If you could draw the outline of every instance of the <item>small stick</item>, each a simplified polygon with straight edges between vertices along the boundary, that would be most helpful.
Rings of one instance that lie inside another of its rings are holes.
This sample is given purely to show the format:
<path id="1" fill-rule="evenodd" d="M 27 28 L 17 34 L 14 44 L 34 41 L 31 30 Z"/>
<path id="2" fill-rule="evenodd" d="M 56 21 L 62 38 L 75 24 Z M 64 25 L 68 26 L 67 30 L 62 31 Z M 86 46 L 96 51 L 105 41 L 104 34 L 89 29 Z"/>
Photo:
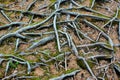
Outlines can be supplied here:
<path id="1" fill-rule="evenodd" d="M 87 14 L 81 14 L 76 12 L 72 12 L 64 10 L 62 10 L 61 13 L 66 14 L 68 14 L 79 17 L 89 17 L 93 19 L 105 21 L 106 20 L 110 20 L 110 18 L 108 17 L 102 17 L 93 15 Z M 118 19 L 114 19 L 113 21 L 118 22 L 119 20 Z"/>
<path id="2" fill-rule="evenodd" d="M 24 79 L 31 79 L 36 77 L 38 76 L 19 76 L 21 77 L 16 77 L 15 80 Z"/>
<path id="3" fill-rule="evenodd" d="M 78 51 L 73 41 L 71 36 L 69 35 L 70 40 L 71 44 L 71 46 L 72 50 L 76 57 L 80 56 L 79 55 Z"/>
<path id="4" fill-rule="evenodd" d="M 22 38 L 20 39 L 25 39 L 26 37 L 20 34 L 16 33 L 9 33 L 5 35 L 3 35 L 0 39 L 0 44 L 1 46 L 2 42 L 8 38 L 13 37 Z"/>
<path id="5" fill-rule="evenodd" d="M 56 22 L 56 25 L 60 25 L 66 23 L 72 22 L 74 20 L 68 20 L 64 21 Z M 37 29 L 48 28 L 54 25 L 53 24 L 52 22 L 51 24 L 50 24 L 43 26 L 38 27 Z"/>
<path id="6" fill-rule="evenodd" d="M 70 77 L 74 76 L 82 70 L 76 70 L 72 72 L 67 74 L 64 74 L 58 77 L 50 79 L 51 80 L 62 80 L 68 77 Z"/>
<path id="7" fill-rule="evenodd" d="M 96 42 L 99 40 L 102 32 L 99 32 L 98 36 L 96 40 Z"/>
<path id="8" fill-rule="evenodd" d="M 73 21 L 72 23 L 75 29 L 77 35 L 80 41 L 81 40 L 82 40 L 79 34 L 77 27 Z"/>
<path id="9" fill-rule="evenodd" d="M 3 29 L 7 28 L 17 25 L 27 24 L 23 22 L 12 22 L 9 24 L 7 24 L 3 26 L 0 26 L 0 30 Z"/>
<path id="10" fill-rule="evenodd" d="M 57 15 L 54 16 L 53 25 L 54 29 L 57 42 L 58 50 L 60 53 L 61 51 L 60 44 L 59 37 L 57 29 L 56 24 Z"/>
<path id="11" fill-rule="evenodd" d="M 45 63 L 50 62 L 57 59 L 61 57 L 64 57 L 65 54 L 60 54 L 58 55 L 47 60 L 46 60 L 43 58 L 40 59 L 41 61 Z M 66 52 L 66 56 L 69 56 L 71 53 L 72 52 Z"/>
<path id="12" fill-rule="evenodd" d="M 83 36 L 93 42 L 96 42 L 84 33 L 82 31 L 78 30 L 79 34 L 83 35 Z"/>
<path id="13" fill-rule="evenodd" d="M 113 44 L 114 46 L 112 39 L 105 33 L 99 28 L 90 22 L 86 20 L 83 21 L 89 26 L 101 32 L 102 35 L 107 39 L 108 39 L 109 43 L 111 47 L 111 50 L 113 50 Z"/>
<path id="14" fill-rule="evenodd" d="M 19 44 L 20 39 L 18 38 L 17 37 L 15 48 L 15 52 L 18 50 Z"/>
<path id="15" fill-rule="evenodd" d="M 112 51 L 112 49 L 106 46 L 107 44 L 103 42 L 98 42 L 90 44 L 78 45 L 77 48 L 88 47 L 96 46 L 100 46 L 104 48 Z"/>
<path id="16" fill-rule="evenodd" d="M 119 9 L 118 7 L 115 15 L 112 19 L 111 19 L 105 24 L 101 27 L 103 28 L 111 22 L 115 20 L 117 18 L 119 10 Z"/>
<path id="17" fill-rule="evenodd" d="M 5 73 L 5 77 L 7 75 L 10 65 L 11 60 L 10 59 L 7 63 Z"/>
<path id="18" fill-rule="evenodd" d="M 34 5 L 37 0 L 34 0 L 33 2 L 28 5 L 26 11 L 29 11 L 33 5 Z M 19 19 L 19 22 L 23 17 L 24 15 L 22 11 Z"/>
<path id="19" fill-rule="evenodd" d="M 99 42 L 95 42 L 97 43 L 88 44 L 78 45 L 77 48 L 87 47 L 96 46 L 102 46 L 106 44 L 107 43 Z"/>
<path id="20" fill-rule="evenodd" d="M 120 21 L 119 19 L 118 31 L 118 40 L 120 40 Z"/>
<path id="21" fill-rule="evenodd" d="M 91 7 L 92 9 L 95 3 L 95 0 L 92 0 L 92 4 Z"/>
<path id="22" fill-rule="evenodd" d="M 33 49 L 41 45 L 43 45 L 52 40 L 56 37 L 52 35 L 47 37 L 46 37 L 37 42 L 36 42 L 31 46 L 26 50 L 29 50 Z"/>
<path id="23" fill-rule="evenodd" d="M 31 24 L 34 18 L 34 14 L 30 19 L 28 24 Z"/>
<path id="24" fill-rule="evenodd" d="M 40 14 L 35 12 L 29 11 L 16 10 L 12 10 L 0 8 L 1 9 L 5 11 L 7 11 L 12 12 L 10 11 L 14 12 L 18 12 L 19 14 L 19 12 L 25 15 L 25 14 L 38 16 L 39 17 L 45 17 L 50 15 L 48 14 Z"/>
<path id="25" fill-rule="evenodd" d="M 95 80 L 97 80 L 97 79 L 93 72 L 89 66 L 85 58 L 78 56 L 77 59 L 82 60 L 83 60 L 83 61 L 85 64 L 88 70 L 89 71 L 93 78 L 95 78 Z"/>
<path id="26" fill-rule="evenodd" d="M 59 30 L 59 32 L 65 35 L 67 39 L 67 42 L 70 48 L 71 45 L 68 33 L 67 32 L 63 32 Z M 62 46 L 62 45 L 61 44 L 61 46 Z"/>
<path id="27" fill-rule="evenodd" d="M 65 62 L 64 60 L 65 64 L 65 69 L 67 72 L 67 56 L 65 51 Z"/>
<path id="28" fill-rule="evenodd" d="M 37 0 L 35 0 L 27 6 L 26 11 L 29 11 L 34 4 L 35 4 Z"/>
<path id="29" fill-rule="evenodd" d="M 10 79 L 17 76 L 17 75 L 22 74 L 27 71 L 25 70 L 15 73 L 11 74 L 10 75 L 3 78 L 1 79 L 3 80 Z M 40 66 L 40 65 L 43 66 L 48 66 L 46 64 L 42 63 L 35 63 L 35 65 L 31 67 L 32 70 Z"/>
<path id="30" fill-rule="evenodd" d="M 28 61 L 26 62 L 28 69 L 28 73 L 29 75 L 31 71 L 31 67 L 29 62 Z"/>
<path id="31" fill-rule="evenodd" d="M 9 18 L 4 12 L 3 10 L 0 10 L 1 14 L 11 23 L 12 22 Z"/>
<path id="32" fill-rule="evenodd" d="M 80 5 L 73 0 L 70 1 L 76 6 L 81 7 L 81 5 Z"/>

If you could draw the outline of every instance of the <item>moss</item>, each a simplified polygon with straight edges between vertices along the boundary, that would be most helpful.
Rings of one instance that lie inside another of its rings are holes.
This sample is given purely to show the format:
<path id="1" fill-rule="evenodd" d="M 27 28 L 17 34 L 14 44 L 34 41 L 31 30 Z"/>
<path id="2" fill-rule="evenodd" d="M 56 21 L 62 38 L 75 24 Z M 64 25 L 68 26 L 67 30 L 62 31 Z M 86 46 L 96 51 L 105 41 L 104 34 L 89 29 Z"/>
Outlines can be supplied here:
<path id="1" fill-rule="evenodd" d="M 77 69 L 70 69 L 66 71 L 63 73 L 68 74 L 76 70 Z"/>
<path id="2" fill-rule="evenodd" d="M 30 79 L 32 80 L 41 80 L 41 78 L 39 77 L 35 77 L 35 78 Z"/>
<path id="3" fill-rule="evenodd" d="M 15 67 L 16 69 L 19 63 L 17 62 L 10 62 L 10 64 L 9 64 L 11 68 L 15 69 Z"/>
<path id="4" fill-rule="evenodd" d="M 91 7 L 93 0 L 90 0 L 90 4 L 89 4 Z"/>
<path id="5" fill-rule="evenodd" d="M 50 75 L 52 76 L 48 77 L 48 79 L 57 77 L 62 75 L 64 72 L 64 74 L 68 74 L 76 70 L 77 69 L 69 69 L 71 70 L 64 71 L 60 71 L 59 73 L 55 75 Z M 62 72 L 62 74 L 60 73 Z"/>
<path id="6" fill-rule="evenodd" d="M 110 18 L 106 15 L 103 15 L 98 13 L 97 16 L 101 17 L 102 18 Z"/>
<path id="7" fill-rule="evenodd" d="M 96 65 L 93 63 L 92 64 L 92 60 L 87 60 L 87 62 L 91 69 L 92 68 Z"/>
<path id="8" fill-rule="evenodd" d="M 51 3 L 55 3 L 57 1 L 55 0 L 50 0 Z"/>
<path id="9" fill-rule="evenodd" d="M 6 25 L 5 24 L 4 22 L 0 22 L 0 26 L 2 25 Z"/>
<path id="10" fill-rule="evenodd" d="M 108 41 L 105 45 L 106 47 L 111 48 L 111 46 L 109 42 Z"/>
<path id="11" fill-rule="evenodd" d="M 62 53 L 60 52 L 58 50 L 51 54 L 52 57 L 54 57 Z"/>
<path id="12" fill-rule="evenodd" d="M 118 18 L 120 18 L 120 9 L 118 13 Z"/>
<path id="13" fill-rule="evenodd" d="M 0 0 L 0 3 L 6 4 L 10 4 L 10 2 L 15 2 L 17 0 Z"/>
<path id="14" fill-rule="evenodd" d="M 83 68 L 81 69 L 86 69 L 87 68 L 83 61 L 84 60 L 77 60 L 77 65 L 79 65 L 79 67 Z"/>

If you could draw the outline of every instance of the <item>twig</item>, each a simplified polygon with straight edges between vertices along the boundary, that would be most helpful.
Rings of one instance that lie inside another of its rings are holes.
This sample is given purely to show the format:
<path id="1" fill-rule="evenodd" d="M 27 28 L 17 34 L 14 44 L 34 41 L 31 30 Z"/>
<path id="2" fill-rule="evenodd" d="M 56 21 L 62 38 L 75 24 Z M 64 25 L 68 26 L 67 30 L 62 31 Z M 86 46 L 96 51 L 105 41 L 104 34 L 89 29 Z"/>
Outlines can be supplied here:
<path id="1" fill-rule="evenodd" d="M 8 38 L 13 37 L 22 38 L 20 39 L 25 39 L 26 37 L 18 33 L 14 33 L 16 32 L 12 33 L 9 33 L 5 35 L 3 35 L 0 39 L 0 44 L 1 46 L 2 42 Z"/>
<path id="2" fill-rule="evenodd" d="M 58 55 L 47 60 L 43 59 L 45 58 L 40 58 L 41 61 L 45 63 L 50 62 L 54 60 L 57 60 L 59 58 L 64 57 L 65 54 L 67 55 L 65 56 L 68 56 L 72 53 L 70 52 L 66 52 L 64 55 L 64 53 Z"/>
<path id="3" fill-rule="evenodd" d="M 106 46 L 107 44 L 103 42 L 95 42 L 97 43 L 88 44 L 78 45 L 77 48 L 87 47 L 100 46 L 109 50 L 113 50 L 110 48 L 109 48 Z"/>
<path id="4" fill-rule="evenodd" d="M 16 77 L 15 80 L 24 79 L 31 79 L 36 77 L 38 76 L 19 76 L 21 77 Z"/>
<path id="5" fill-rule="evenodd" d="M 109 24 L 109 23 L 113 21 L 117 18 L 119 10 L 119 9 L 118 7 L 115 15 L 112 19 L 111 19 L 105 24 L 102 26 L 102 28 Z"/>
<path id="6" fill-rule="evenodd" d="M 27 6 L 26 11 L 29 11 L 34 4 L 35 4 L 37 0 L 35 0 Z"/>
<path id="7" fill-rule="evenodd" d="M 102 17 L 93 15 L 87 14 L 81 14 L 76 12 L 72 12 L 64 10 L 62 10 L 61 13 L 66 14 L 68 14 L 79 17 L 89 17 L 93 19 L 105 21 L 103 20 L 110 20 L 110 18 L 108 17 Z M 112 20 L 118 22 L 120 20 L 117 19 Z"/>
<path id="8" fill-rule="evenodd" d="M 91 7 L 92 9 L 95 3 L 95 0 L 92 0 L 92 4 Z"/>
<path id="9" fill-rule="evenodd" d="M 95 78 L 97 80 L 97 79 L 93 72 L 89 66 L 85 58 L 78 56 L 77 58 L 78 60 L 82 60 L 86 66 L 88 70 L 94 79 Z"/>
<path id="10" fill-rule="evenodd" d="M 99 33 L 96 39 L 96 42 L 99 40 L 102 32 L 99 32 Z"/>
<path id="11" fill-rule="evenodd" d="M 68 33 L 67 32 L 63 32 L 59 30 L 59 32 L 65 35 L 67 39 L 67 42 L 70 48 L 71 45 Z"/>
<path id="12" fill-rule="evenodd" d="M 35 12 L 29 11 L 16 10 L 12 10 L 1 8 L 0 9 L 1 9 L 8 12 L 19 12 L 25 15 L 25 14 L 32 15 L 40 17 L 45 17 L 50 15 L 48 14 L 40 14 Z"/>
<path id="13" fill-rule="evenodd" d="M 62 80 L 68 77 L 70 77 L 75 76 L 78 72 L 79 74 L 80 70 L 76 70 L 72 72 L 67 74 L 64 74 L 58 77 L 50 79 L 51 80 Z"/>
<path id="14" fill-rule="evenodd" d="M 7 75 L 10 65 L 11 60 L 10 59 L 7 63 L 5 73 L 5 77 Z"/>
<path id="15" fill-rule="evenodd" d="M 84 20 L 84 24 L 85 23 L 89 26 L 101 32 L 102 35 L 107 39 L 108 39 L 109 43 L 111 47 L 111 50 L 113 50 L 113 42 L 111 38 L 99 28 L 90 22 L 86 20 Z"/>
<path id="16" fill-rule="evenodd" d="M 91 41 L 94 42 L 96 42 L 88 36 L 80 30 L 78 30 L 79 34 Z"/>
<path id="17" fill-rule="evenodd" d="M 81 40 L 82 40 L 79 34 L 77 27 L 73 21 L 72 23 L 75 29 L 77 35 L 80 41 Z"/>
<path id="18" fill-rule="evenodd" d="M 120 21 L 119 19 L 118 31 L 118 40 L 120 40 Z"/>
<path id="19" fill-rule="evenodd" d="M 22 74 L 27 70 L 25 70 L 15 73 L 12 74 L 1 79 L 3 80 L 10 79 L 17 76 L 17 75 Z M 40 66 L 48 66 L 43 63 L 35 63 L 35 65 L 31 67 L 32 70 Z"/>
<path id="20" fill-rule="evenodd" d="M 30 50 L 35 48 L 41 45 L 43 45 L 52 40 L 56 37 L 52 35 L 47 37 L 46 37 L 37 42 L 33 43 L 34 44 L 27 49 L 28 50 Z"/>
<path id="21" fill-rule="evenodd" d="M 31 24 L 34 18 L 34 14 L 30 19 L 28 24 Z"/>
<path id="22" fill-rule="evenodd" d="M 71 36 L 69 35 L 70 40 L 71 44 L 71 48 L 75 56 L 78 57 L 79 55 L 78 51 L 73 41 Z"/>
<path id="23" fill-rule="evenodd" d="M 31 71 L 31 66 L 29 62 L 27 60 L 26 63 L 28 68 L 27 72 L 28 72 L 29 75 Z"/>
<path id="24" fill-rule="evenodd" d="M 65 62 L 64 60 L 65 64 L 65 69 L 67 72 L 67 52 L 65 52 Z"/>
<path id="25" fill-rule="evenodd" d="M 73 0 L 70 1 L 76 6 L 81 7 L 81 5 L 80 5 Z"/>
<path id="26" fill-rule="evenodd" d="M 55 36 L 57 41 L 58 51 L 61 52 L 60 44 L 59 37 L 56 25 L 57 13 L 54 17 L 53 25 L 55 33 Z"/>
<path id="27" fill-rule="evenodd" d="M 0 10 L 1 14 L 11 23 L 12 22 L 9 18 L 4 12 L 3 10 Z"/>
<path id="28" fill-rule="evenodd" d="M 57 11 L 61 11 L 61 9 L 59 9 L 55 11 L 48 17 L 46 17 L 48 18 L 39 23 L 34 25 L 31 25 L 21 28 L 15 32 L 14 33 L 10 33 L 5 35 L 0 38 L 0 44 L 6 39 L 10 37 L 14 37 L 13 36 L 24 39 L 26 38 L 20 34 L 19 33 L 32 29 L 36 28 L 41 25 L 48 21 L 50 19 L 52 18 L 50 17 L 54 17 L 53 16 Z"/>
<path id="29" fill-rule="evenodd" d="M 15 48 L 15 53 L 17 51 L 20 43 L 19 44 L 20 39 L 18 38 L 17 37 Z"/>
<path id="30" fill-rule="evenodd" d="M 21 22 L 12 22 L 9 24 L 7 24 L 3 26 L 0 26 L 0 30 L 3 29 L 15 26 L 17 26 L 22 25 L 27 23 Z"/>
<path id="31" fill-rule="evenodd" d="M 68 20 L 64 21 L 56 22 L 56 25 L 60 25 L 66 23 L 72 22 L 74 20 Z M 37 29 L 47 28 L 51 28 L 49 27 L 53 26 L 53 23 L 43 26 L 38 27 Z"/>

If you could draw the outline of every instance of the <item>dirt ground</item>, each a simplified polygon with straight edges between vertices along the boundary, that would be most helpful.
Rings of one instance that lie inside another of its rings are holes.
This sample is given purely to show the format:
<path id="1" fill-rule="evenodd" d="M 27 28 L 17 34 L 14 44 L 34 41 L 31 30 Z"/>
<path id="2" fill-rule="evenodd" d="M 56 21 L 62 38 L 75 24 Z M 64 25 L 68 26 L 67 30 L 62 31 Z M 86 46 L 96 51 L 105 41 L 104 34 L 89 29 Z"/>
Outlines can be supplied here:
<path id="1" fill-rule="evenodd" d="M 0 80 L 120 80 L 120 19 L 119 21 L 120 15 L 120 0 L 0 0 Z M 75 73 L 78 69 L 80 71 Z"/>

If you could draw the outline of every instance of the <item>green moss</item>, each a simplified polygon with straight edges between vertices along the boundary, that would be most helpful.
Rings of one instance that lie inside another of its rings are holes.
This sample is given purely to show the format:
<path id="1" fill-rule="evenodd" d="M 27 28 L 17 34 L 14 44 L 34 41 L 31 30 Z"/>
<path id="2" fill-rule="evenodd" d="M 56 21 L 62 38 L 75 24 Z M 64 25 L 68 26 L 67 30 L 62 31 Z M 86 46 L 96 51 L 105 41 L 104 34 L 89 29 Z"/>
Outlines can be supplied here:
<path id="1" fill-rule="evenodd" d="M 120 9 L 118 13 L 118 18 L 120 18 Z"/>
<path id="2" fill-rule="evenodd" d="M 91 62 L 93 61 L 91 60 L 87 60 L 88 65 L 92 68 L 96 65 L 95 64 Z"/>
<path id="3" fill-rule="evenodd" d="M 77 65 L 79 65 L 79 67 L 83 68 L 81 69 L 86 69 L 87 68 L 83 61 L 84 60 L 77 60 Z"/>
<path id="4" fill-rule="evenodd" d="M 62 53 L 60 52 L 58 50 L 53 53 L 51 53 L 51 56 L 54 57 Z"/>
<path id="5" fill-rule="evenodd" d="M 17 62 L 10 62 L 10 64 L 9 64 L 11 68 L 15 69 L 15 67 L 16 69 L 19 63 Z"/>
<path id="6" fill-rule="evenodd" d="M 111 48 L 111 46 L 108 41 L 105 45 L 106 47 Z"/>
<path id="7" fill-rule="evenodd" d="M 64 74 L 68 74 L 76 70 L 77 69 L 70 69 L 66 71 L 61 71 L 57 74 L 55 75 L 50 75 L 52 76 L 48 78 L 50 79 L 51 78 L 54 78 L 62 75 L 64 72 Z M 62 74 L 60 73 L 62 72 Z"/>
<path id="8" fill-rule="evenodd" d="M 4 22 L 0 22 L 0 26 L 2 25 L 6 25 L 5 24 Z"/>
<path id="9" fill-rule="evenodd" d="M 50 0 L 51 3 L 55 3 L 57 1 L 55 0 Z"/>
<path id="10" fill-rule="evenodd" d="M 11 2 L 15 2 L 17 0 L 0 0 L 0 3 L 7 4 L 9 4 Z"/>
<path id="11" fill-rule="evenodd" d="M 70 69 L 66 71 L 63 73 L 68 74 L 76 70 L 77 69 Z"/>
<path id="12" fill-rule="evenodd" d="M 96 15 L 102 18 L 110 18 L 106 15 L 100 14 L 99 13 Z"/>
<path id="13" fill-rule="evenodd" d="M 39 77 L 35 77 L 35 78 L 30 79 L 32 80 L 41 80 L 41 78 Z"/>

